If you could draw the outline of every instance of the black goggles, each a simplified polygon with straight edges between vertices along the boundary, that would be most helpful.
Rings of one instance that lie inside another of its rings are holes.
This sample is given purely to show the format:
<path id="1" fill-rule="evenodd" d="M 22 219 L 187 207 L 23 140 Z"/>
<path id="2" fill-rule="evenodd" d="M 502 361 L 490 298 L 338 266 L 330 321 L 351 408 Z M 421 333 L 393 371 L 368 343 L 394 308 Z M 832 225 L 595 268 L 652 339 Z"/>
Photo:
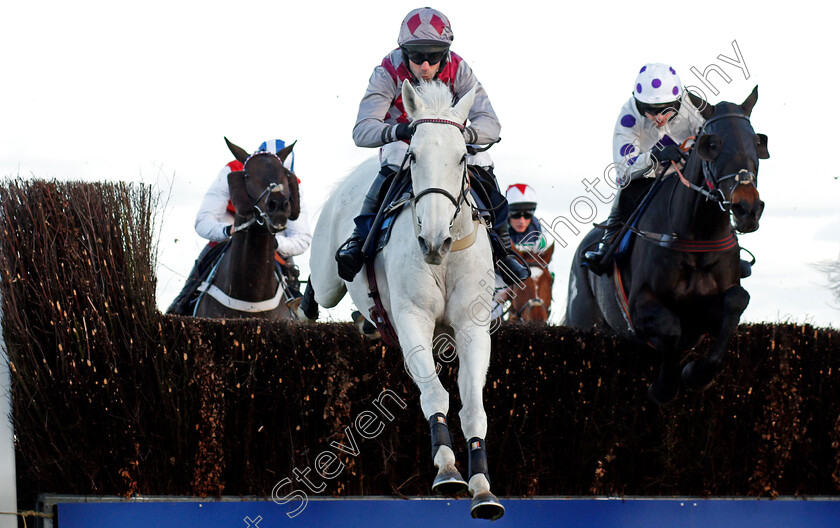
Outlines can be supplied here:
<path id="1" fill-rule="evenodd" d="M 407 48 L 403 48 L 409 60 L 417 65 L 421 65 L 425 62 L 429 62 L 429 65 L 434 65 L 440 63 L 444 58 L 448 52 L 448 50 L 434 51 L 424 51 L 412 50 Z"/>
<path id="2" fill-rule="evenodd" d="M 654 105 L 652 104 L 643 103 L 636 101 L 637 108 L 642 115 L 647 114 L 655 116 L 665 113 L 669 111 L 678 112 L 680 108 L 680 101 L 675 101 L 671 103 Z"/>
<path id="3" fill-rule="evenodd" d="M 518 219 L 523 218 L 527 220 L 527 219 L 531 219 L 533 216 L 533 212 L 521 211 L 519 212 L 513 212 L 509 214 L 509 217 L 513 219 Z"/>

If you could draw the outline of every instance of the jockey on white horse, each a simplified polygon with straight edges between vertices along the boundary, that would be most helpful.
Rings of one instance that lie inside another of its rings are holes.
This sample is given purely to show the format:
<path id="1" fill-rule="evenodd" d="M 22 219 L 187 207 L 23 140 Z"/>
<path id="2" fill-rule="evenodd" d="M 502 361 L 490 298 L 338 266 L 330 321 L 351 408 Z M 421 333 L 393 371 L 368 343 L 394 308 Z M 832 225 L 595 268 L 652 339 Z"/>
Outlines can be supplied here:
<path id="1" fill-rule="evenodd" d="M 463 134 L 467 145 L 488 145 L 499 141 L 500 124 L 486 93 L 465 60 L 449 50 L 454 35 L 448 18 L 439 11 L 429 8 L 420 8 L 410 12 L 401 24 L 398 40 L 399 47 L 388 54 L 374 70 L 361 103 L 353 133 L 355 144 L 361 147 L 380 147 L 381 170 L 368 190 L 352 235 L 339 249 L 335 256 L 341 278 L 351 282 L 364 264 L 363 245 L 380 206 L 380 193 L 402 164 L 413 130 L 405 111 L 400 88 L 405 79 L 414 84 L 436 80 L 448 85 L 457 102 L 475 85 L 475 99 L 468 116 L 469 125 L 464 127 Z M 486 151 L 468 155 L 468 162 L 486 181 L 491 203 L 486 205 L 496 210 L 493 243 L 496 264 L 505 271 L 503 275 L 510 284 L 527 279 L 531 271 L 520 263 L 510 249 L 506 207 L 493 172 L 493 163 Z"/>

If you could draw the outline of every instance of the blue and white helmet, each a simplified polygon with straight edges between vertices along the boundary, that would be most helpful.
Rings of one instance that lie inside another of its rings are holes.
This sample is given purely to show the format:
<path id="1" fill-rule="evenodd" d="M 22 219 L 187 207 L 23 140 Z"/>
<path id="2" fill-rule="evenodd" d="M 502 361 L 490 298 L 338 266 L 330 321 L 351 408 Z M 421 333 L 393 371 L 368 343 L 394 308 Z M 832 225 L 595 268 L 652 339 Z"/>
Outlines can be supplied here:
<path id="1" fill-rule="evenodd" d="M 674 102 L 681 98 L 683 91 L 682 83 L 674 68 L 662 63 L 648 63 L 642 67 L 635 81 L 633 91 L 634 98 L 641 103 L 651 105 L 660 105 Z"/>
<path id="2" fill-rule="evenodd" d="M 263 151 L 269 151 L 278 154 L 286 146 L 284 141 L 280 139 L 270 139 L 272 140 L 267 140 L 262 143 L 257 150 L 258 152 Z M 289 170 L 294 171 L 294 150 L 283 163 Z"/>

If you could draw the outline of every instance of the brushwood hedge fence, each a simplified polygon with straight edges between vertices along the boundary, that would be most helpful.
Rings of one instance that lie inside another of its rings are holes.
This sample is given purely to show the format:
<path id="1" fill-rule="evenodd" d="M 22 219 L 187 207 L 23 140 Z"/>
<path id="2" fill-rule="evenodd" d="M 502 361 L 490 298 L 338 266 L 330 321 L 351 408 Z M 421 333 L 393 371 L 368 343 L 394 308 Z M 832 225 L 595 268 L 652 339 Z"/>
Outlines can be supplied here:
<path id="1" fill-rule="evenodd" d="M 301 324 L 206 320 L 162 315 L 156 308 L 154 227 L 157 202 L 153 188 L 138 185 L 12 180 L 0 186 L 3 237 L 0 246 L 3 329 L 10 360 L 20 502 L 26 507 L 38 492 L 78 494 L 256 495 L 287 494 L 296 486 L 311 494 L 297 478 L 302 472 L 322 495 L 427 495 L 433 475 L 427 427 L 399 351 L 360 337 L 351 324 Z M 835 495 L 840 491 L 840 337 L 837 330 L 790 324 L 742 325 L 732 340 L 730 361 L 714 386 L 703 394 L 684 393 L 671 405 L 659 409 L 646 401 L 646 387 L 654 375 L 655 357 L 647 350 L 600 334 L 559 327 L 502 326 L 493 336 L 493 352 L 485 393 L 489 421 L 488 448 L 494 491 L 503 496 L 569 495 L 720 496 Z M 452 389 L 451 426 L 461 454 L 465 442 L 458 427 L 457 367 L 441 361 L 443 382 Z M 318 457 L 329 450 L 339 459 L 326 469 Z M 378 433 L 358 420 L 378 416 Z M 709 343 L 703 342 L 694 353 L 705 353 Z"/>

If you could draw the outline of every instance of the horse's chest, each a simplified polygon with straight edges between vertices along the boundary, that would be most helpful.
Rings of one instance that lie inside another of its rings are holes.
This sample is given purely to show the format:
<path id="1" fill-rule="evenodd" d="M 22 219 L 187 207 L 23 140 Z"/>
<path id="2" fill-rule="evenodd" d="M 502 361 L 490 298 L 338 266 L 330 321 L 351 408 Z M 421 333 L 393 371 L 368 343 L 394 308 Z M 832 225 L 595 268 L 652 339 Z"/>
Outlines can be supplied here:
<path id="1" fill-rule="evenodd" d="M 673 293 L 676 301 L 681 302 L 692 302 L 699 299 L 720 295 L 722 291 L 720 277 L 712 270 L 713 266 L 709 265 L 704 267 L 698 266 L 686 266 L 676 282 L 673 286 Z"/>

